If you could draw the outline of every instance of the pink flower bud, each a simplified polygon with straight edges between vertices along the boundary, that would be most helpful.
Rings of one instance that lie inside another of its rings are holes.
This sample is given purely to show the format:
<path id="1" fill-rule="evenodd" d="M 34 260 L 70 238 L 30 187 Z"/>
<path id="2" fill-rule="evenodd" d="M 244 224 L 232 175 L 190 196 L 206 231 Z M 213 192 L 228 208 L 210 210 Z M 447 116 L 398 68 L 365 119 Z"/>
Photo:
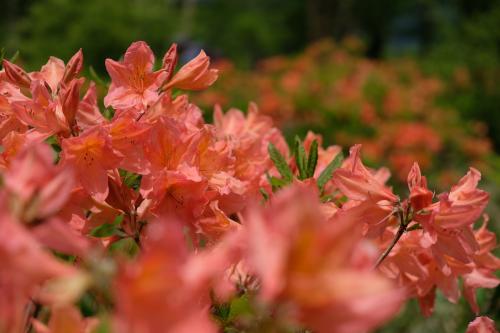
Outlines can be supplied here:
<path id="1" fill-rule="evenodd" d="M 166 81 L 170 80 L 173 75 L 174 70 L 178 60 L 177 48 L 177 44 L 173 43 L 169 49 L 165 54 L 162 63 L 162 67 L 165 71 L 167 74 Z"/>
<path id="2" fill-rule="evenodd" d="M 82 69 L 83 63 L 83 54 L 82 49 L 78 49 L 80 50 L 71 58 L 66 66 L 62 81 L 65 84 L 69 83 L 71 80 L 78 76 Z"/>
<path id="3" fill-rule="evenodd" d="M 80 97 L 80 89 L 83 82 L 82 80 L 74 80 L 70 82 L 70 83 L 67 89 L 62 92 L 62 109 L 68 124 L 71 126 L 74 122 L 76 113 L 78 108 Z"/>
<path id="4" fill-rule="evenodd" d="M 29 76 L 26 71 L 25 71 L 20 67 L 4 59 L 3 62 L 3 66 L 6 75 L 9 80 L 12 83 L 21 87 L 28 88 L 30 87 L 31 81 L 30 77 Z"/>

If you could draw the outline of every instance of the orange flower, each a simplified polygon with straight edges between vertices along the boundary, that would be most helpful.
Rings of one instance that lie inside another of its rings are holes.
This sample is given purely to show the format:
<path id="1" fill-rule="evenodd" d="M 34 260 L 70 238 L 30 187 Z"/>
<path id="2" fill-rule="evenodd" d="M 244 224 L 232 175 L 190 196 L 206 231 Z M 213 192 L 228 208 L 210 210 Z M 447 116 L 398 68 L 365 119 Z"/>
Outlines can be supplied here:
<path id="1" fill-rule="evenodd" d="M 215 69 L 209 69 L 210 63 L 210 59 L 202 49 L 199 54 L 180 69 L 173 77 L 171 81 L 166 84 L 165 89 L 176 88 L 187 90 L 202 90 L 213 84 L 218 77 L 218 71 Z"/>
<path id="2" fill-rule="evenodd" d="M 184 270 L 188 261 L 188 253 L 181 226 L 175 221 L 169 220 L 160 220 L 152 224 L 145 238 L 145 248 L 136 262 L 124 265 L 115 280 L 116 306 L 115 328 L 117 332 L 128 333 L 152 333 L 163 332 L 167 333 L 216 332 L 215 325 L 211 321 L 208 314 L 208 307 L 202 301 L 207 296 L 198 294 L 198 290 L 184 277 Z"/>
<path id="3" fill-rule="evenodd" d="M 120 153 L 113 149 L 111 143 L 111 139 L 107 131 L 100 127 L 95 127 L 87 130 L 78 137 L 69 138 L 62 141 L 61 163 L 64 164 L 72 165 L 75 171 L 77 179 L 87 192 L 97 200 L 104 201 L 108 194 L 108 180 L 107 171 L 118 166 L 123 157 Z"/>
<path id="4" fill-rule="evenodd" d="M 491 319 L 487 317 L 483 316 L 479 317 L 478 316 L 475 320 L 470 323 L 469 324 L 466 333 L 498 333 L 498 332 L 495 327 L 495 322 Z"/>
<path id="5" fill-rule="evenodd" d="M 106 68 L 112 80 L 108 93 L 104 99 L 104 103 L 106 107 L 111 106 L 117 110 L 136 109 L 143 110 L 148 106 L 153 105 L 159 98 L 158 90 L 165 79 L 166 74 L 163 70 L 153 72 L 154 58 L 153 52 L 145 42 L 139 41 L 131 44 L 125 53 L 123 62 L 118 62 L 111 59 L 106 59 Z"/>
<path id="6" fill-rule="evenodd" d="M 396 314 L 402 301 L 402 295 L 390 282 L 372 269 L 373 259 L 368 244 L 362 243 L 360 225 L 340 216 L 334 216 L 332 220 L 327 220 L 321 213 L 322 209 L 316 194 L 305 187 L 293 186 L 278 193 L 266 209 L 252 208 L 243 223 L 247 228 L 249 264 L 261 280 L 261 298 L 274 304 L 283 304 L 292 309 L 291 317 L 317 332 L 329 332 L 350 333 L 363 332 L 376 327 Z"/>

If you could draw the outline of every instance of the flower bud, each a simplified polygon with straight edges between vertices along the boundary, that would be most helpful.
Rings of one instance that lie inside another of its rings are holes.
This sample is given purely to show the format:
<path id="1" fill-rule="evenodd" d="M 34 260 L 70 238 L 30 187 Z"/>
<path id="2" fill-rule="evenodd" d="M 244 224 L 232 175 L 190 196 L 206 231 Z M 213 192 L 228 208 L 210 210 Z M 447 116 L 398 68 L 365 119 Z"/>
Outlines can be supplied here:
<path id="1" fill-rule="evenodd" d="M 179 89 L 188 90 L 202 90 L 213 84 L 218 77 L 218 70 L 209 68 L 210 64 L 210 59 L 203 50 L 196 57 L 182 67 L 180 69 L 173 77 L 171 81 L 166 84 L 165 90 L 170 89 L 174 87 Z"/>
<path id="2" fill-rule="evenodd" d="M 30 88 L 31 80 L 29 76 L 26 71 L 25 71 L 20 67 L 4 59 L 3 62 L 3 67 L 5 71 L 5 73 L 10 82 L 20 87 L 26 88 Z"/>
<path id="3" fill-rule="evenodd" d="M 80 89 L 82 84 L 82 80 L 72 80 L 67 88 L 62 94 L 62 109 L 64 114 L 67 121 L 70 126 L 74 123 L 76 113 L 78 108 L 80 97 Z"/>
<path id="4" fill-rule="evenodd" d="M 162 62 L 162 67 L 165 71 L 167 74 L 166 81 L 168 81 L 172 78 L 175 67 L 177 63 L 178 58 L 177 49 L 177 44 L 173 43 L 167 52 L 166 52 Z"/>
<path id="5" fill-rule="evenodd" d="M 417 186 L 415 186 L 412 190 L 410 196 L 410 201 L 412 206 L 415 212 L 416 211 L 417 212 L 431 205 L 432 203 L 433 193 L 429 190 L 425 188 Z"/>
<path id="6" fill-rule="evenodd" d="M 69 61 L 66 66 L 62 81 L 65 84 L 69 83 L 71 80 L 78 76 L 82 69 L 83 63 L 83 54 L 82 49 L 79 49 L 79 50 Z"/>

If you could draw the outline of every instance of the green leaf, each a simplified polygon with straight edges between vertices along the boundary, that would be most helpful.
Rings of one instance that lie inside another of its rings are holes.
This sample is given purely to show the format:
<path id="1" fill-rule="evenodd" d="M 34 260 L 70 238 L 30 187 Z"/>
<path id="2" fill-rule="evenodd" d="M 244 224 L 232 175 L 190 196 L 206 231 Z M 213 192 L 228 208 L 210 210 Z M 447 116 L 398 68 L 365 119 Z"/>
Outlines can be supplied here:
<path id="1" fill-rule="evenodd" d="M 277 189 L 279 189 L 289 184 L 290 183 L 282 179 L 270 176 L 268 176 L 268 180 L 272 186 L 274 192 Z"/>
<path id="2" fill-rule="evenodd" d="M 318 188 L 322 191 L 327 182 L 332 178 L 333 174 L 333 173 L 341 164 L 343 160 L 343 156 L 341 152 L 335 156 L 335 157 L 322 172 L 318 178 L 317 182 Z"/>
<path id="3" fill-rule="evenodd" d="M 212 310 L 214 315 L 220 319 L 223 322 L 227 321 L 227 319 L 230 313 L 230 305 L 226 303 L 222 303 L 224 304 L 215 304 Z"/>
<path id="4" fill-rule="evenodd" d="M 268 151 L 271 159 L 275 165 L 281 175 L 288 183 L 292 181 L 293 177 L 293 174 L 286 161 L 286 160 L 281 154 L 275 146 L 274 144 L 270 143 L 269 142 Z"/>
<path id="5" fill-rule="evenodd" d="M 109 237 L 115 234 L 118 230 L 118 228 L 112 224 L 106 223 L 105 223 L 93 229 L 90 233 L 91 236 L 102 238 L 100 237 Z"/>
<path id="6" fill-rule="evenodd" d="M 244 315 L 248 315 L 252 313 L 252 307 L 249 300 L 248 296 L 245 294 L 240 297 L 235 299 L 231 302 L 230 309 L 228 317 L 228 320 L 232 320 L 240 316 Z"/>
<path id="7" fill-rule="evenodd" d="M 99 76 L 96 72 L 94 68 L 91 65 L 89 68 L 90 75 L 93 80 L 98 84 L 104 87 L 108 86 L 107 85 Z"/>
<path id="8" fill-rule="evenodd" d="M 11 57 L 9 61 L 12 63 L 16 63 L 14 62 L 18 59 L 20 52 L 19 54 L 19 50 L 16 50 L 16 51 L 12 57 Z"/>
<path id="9" fill-rule="evenodd" d="M 333 196 L 328 194 L 329 195 L 325 195 L 321 196 L 320 200 L 323 204 L 324 203 L 331 201 L 333 198 Z"/>
<path id="10" fill-rule="evenodd" d="M 270 200 L 269 199 L 269 195 L 267 191 L 263 188 L 261 187 L 259 190 L 262 195 L 264 199 L 264 201 Z"/>
<path id="11" fill-rule="evenodd" d="M 109 237 L 115 235 L 123 235 L 119 227 L 121 223 L 123 220 L 123 215 L 118 215 L 112 223 L 105 223 L 93 229 L 90 233 L 91 236 L 102 238 L 100 237 Z"/>
<path id="12" fill-rule="evenodd" d="M 107 109 L 104 109 L 102 113 L 105 118 L 109 120 L 111 120 L 113 118 L 114 114 L 115 113 L 113 109 L 109 108 L 105 108 Z"/>
<path id="13" fill-rule="evenodd" d="M 119 226 L 123 221 L 124 217 L 124 215 L 119 215 L 114 219 L 113 223 L 115 226 Z"/>
<path id="14" fill-rule="evenodd" d="M 127 237 L 117 241 L 110 245 L 109 249 L 111 254 L 112 253 L 120 253 L 125 254 L 129 257 L 132 258 L 136 256 L 140 251 L 140 249 L 138 245 L 133 238 Z"/>
<path id="15" fill-rule="evenodd" d="M 303 180 L 307 178 L 306 153 L 303 145 L 299 137 L 297 135 L 295 138 L 295 159 L 299 173 L 299 180 Z"/>
<path id="16" fill-rule="evenodd" d="M 318 157 L 318 144 L 317 140 L 314 140 L 311 145 L 309 152 L 309 154 L 307 164 L 307 178 L 310 178 L 314 176 L 314 173 L 317 165 Z"/>
<path id="17" fill-rule="evenodd" d="M 137 190 L 140 186 L 141 178 L 142 180 L 142 175 L 141 175 L 131 172 L 119 169 L 120 173 L 120 174 L 123 179 L 123 181 L 127 187 Z"/>

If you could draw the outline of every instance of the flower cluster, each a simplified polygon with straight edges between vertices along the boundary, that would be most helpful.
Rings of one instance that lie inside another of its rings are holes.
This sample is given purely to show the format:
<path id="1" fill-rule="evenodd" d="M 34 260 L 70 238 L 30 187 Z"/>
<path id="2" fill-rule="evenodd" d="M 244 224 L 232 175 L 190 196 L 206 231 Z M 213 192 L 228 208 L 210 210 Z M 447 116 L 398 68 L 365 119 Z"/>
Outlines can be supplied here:
<path id="1" fill-rule="evenodd" d="M 490 196 L 477 187 L 481 173 L 473 167 L 449 192 L 434 196 L 416 162 L 408 175 L 409 195 L 403 199 L 385 184 L 391 173 L 385 168 L 374 170 L 365 167 L 361 159 L 361 145 L 354 145 L 345 161 L 340 146 L 322 147 L 322 137 L 311 132 L 289 148 L 280 130 L 251 103 L 246 113 L 234 109 L 224 112 L 216 106 L 212 123 L 206 123 L 199 108 L 181 91 L 206 89 L 218 78 L 218 71 L 210 67 L 210 58 L 203 52 L 176 71 L 177 49 L 174 43 L 156 69 L 154 54 L 145 42 L 135 42 L 129 47 L 121 61 L 105 60 L 111 83 L 103 102 L 106 112 L 101 112 L 95 84 L 80 77 L 84 57 L 80 50 L 66 63 L 54 57 L 39 71 L 29 73 L 5 59 L 0 74 L 0 177 L 0 332 L 32 332 L 45 333 L 92 332 L 148 333 L 165 332 L 305 332 L 362 333 L 376 329 L 396 315 L 406 300 L 417 298 L 425 315 L 431 315 L 437 289 L 454 303 L 459 297 L 458 281 L 462 279 L 464 294 L 476 314 L 481 313 L 474 294 L 477 288 L 495 288 L 500 282 L 493 273 L 500 268 L 500 260 L 490 252 L 496 247 L 495 235 L 487 229 L 487 218 L 483 213 Z M 486 317 L 479 317 L 468 327 L 468 332 L 494 332 L 494 323 Z M 484 223 L 474 230 L 474 223 L 483 216 Z"/>
<path id="2" fill-rule="evenodd" d="M 253 100 L 258 103 L 263 114 L 269 115 L 286 127 L 301 130 L 312 127 L 324 135 L 325 140 L 346 146 L 362 142 L 366 158 L 374 164 L 384 163 L 393 170 L 395 178 L 403 185 L 414 161 L 418 160 L 422 169 L 442 189 L 452 184 L 466 166 L 464 160 L 486 172 L 490 172 L 488 158 L 491 153 L 491 144 L 486 136 L 486 127 L 480 123 L 468 123 L 457 118 L 457 112 L 443 104 L 442 97 L 447 91 L 447 86 L 437 78 L 425 75 L 414 62 L 406 60 L 371 60 L 361 56 L 356 40 L 347 40 L 341 44 L 334 44 L 328 41 L 317 42 L 295 57 L 276 56 L 259 62 L 255 70 L 247 71 L 236 69 L 227 60 L 218 65 L 224 74 L 212 89 L 201 92 L 192 97 L 199 105 L 209 106 L 216 102 L 225 105 L 240 105 L 247 100 Z M 466 71 L 462 76 L 468 77 Z"/>

